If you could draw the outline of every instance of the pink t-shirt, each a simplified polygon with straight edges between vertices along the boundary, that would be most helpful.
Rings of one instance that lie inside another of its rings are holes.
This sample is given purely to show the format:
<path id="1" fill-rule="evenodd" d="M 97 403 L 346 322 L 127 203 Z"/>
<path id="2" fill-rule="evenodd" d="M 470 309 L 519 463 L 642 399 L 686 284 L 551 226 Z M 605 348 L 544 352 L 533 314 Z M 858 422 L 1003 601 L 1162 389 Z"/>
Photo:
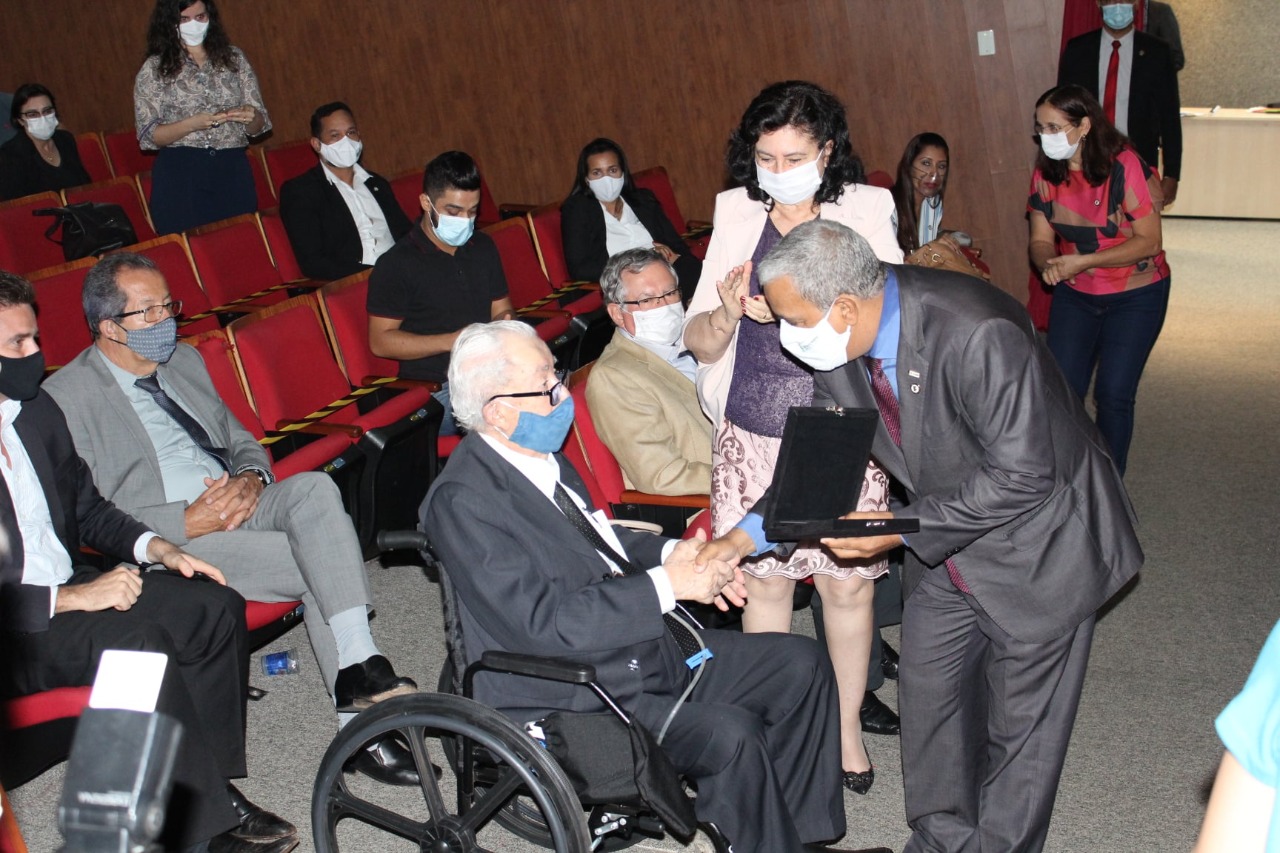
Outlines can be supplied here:
<path id="1" fill-rule="evenodd" d="M 1133 236 L 1133 221 L 1149 216 L 1163 200 L 1158 178 L 1132 149 L 1126 147 L 1117 156 L 1108 180 L 1096 187 L 1090 185 L 1080 172 L 1068 170 L 1068 179 L 1060 186 L 1050 183 L 1038 168 L 1033 175 L 1027 210 L 1042 212 L 1055 232 L 1055 245 L 1060 254 L 1092 254 L 1119 245 Z M 1097 267 L 1076 275 L 1071 285 L 1081 292 L 1097 295 L 1116 293 L 1144 286 L 1167 278 L 1171 274 L 1162 250 L 1155 256 L 1124 267 Z"/>

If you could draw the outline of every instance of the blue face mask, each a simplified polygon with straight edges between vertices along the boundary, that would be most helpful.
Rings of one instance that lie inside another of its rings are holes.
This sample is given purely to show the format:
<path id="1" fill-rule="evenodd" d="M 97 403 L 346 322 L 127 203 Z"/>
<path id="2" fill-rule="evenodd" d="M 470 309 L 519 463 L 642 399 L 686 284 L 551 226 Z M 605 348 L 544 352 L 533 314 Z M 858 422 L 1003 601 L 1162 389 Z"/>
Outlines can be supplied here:
<path id="1" fill-rule="evenodd" d="M 559 451 L 563 445 L 573 422 L 574 412 L 574 399 L 569 395 L 548 414 L 543 415 L 521 410 L 519 414 L 516 429 L 507 437 L 509 441 L 529 450 L 541 453 L 553 453 Z"/>
<path id="2" fill-rule="evenodd" d="M 1127 3 L 1112 5 L 1106 5 L 1102 7 L 1102 14 L 1103 20 L 1107 27 L 1115 31 L 1120 31 L 1129 27 L 1134 22 L 1134 9 L 1132 5 Z"/>
<path id="3" fill-rule="evenodd" d="M 436 235 L 449 246 L 458 247 L 466 243 L 473 234 L 475 222 L 472 218 L 460 216 L 444 215 L 435 210 L 432 204 L 432 210 L 436 215 L 436 221 L 433 225 Z"/>

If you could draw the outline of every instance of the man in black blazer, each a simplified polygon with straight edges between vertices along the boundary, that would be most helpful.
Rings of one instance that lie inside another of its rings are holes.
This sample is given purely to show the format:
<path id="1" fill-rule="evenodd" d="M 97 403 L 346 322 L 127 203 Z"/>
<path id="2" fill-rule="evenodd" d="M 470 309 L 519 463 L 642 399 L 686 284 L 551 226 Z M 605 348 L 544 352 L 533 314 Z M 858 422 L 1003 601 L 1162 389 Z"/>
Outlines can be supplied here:
<path id="1" fill-rule="evenodd" d="M 1177 74 L 1169 45 L 1161 39 L 1135 29 L 1130 15 L 1130 24 L 1120 28 L 1105 27 L 1076 37 L 1067 44 L 1060 59 L 1057 85 L 1078 84 L 1089 90 L 1101 104 L 1104 100 L 1106 73 L 1114 42 L 1120 42 L 1115 125 L 1129 137 L 1138 152 L 1152 169 L 1160 165 L 1159 155 L 1163 154 L 1162 188 L 1165 206 L 1172 204 L 1176 196 L 1182 158 L 1182 138 Z M 1098 0 L 1100 6 L 1135 7 L 1140 0 Z"/>
<path id="2" fill-rule="evenodd" d="M 455 587 L 468 664 L 488 650 L 519 651 L 593 664 L 599 680 L 635 718 L 656 734 L 678 706 L 662 745 L 674 764 L 697 783 L 697 818 L 716 823 L 738 850 L 781 853 L 829 849 L 805 844 L 836 837 L 845 831 L 835 682 L 828 660 L 813 639 L 788 635 L 698 631 L 713 657 L 704 663 L 696 680 L 663 620 L 681 598 L 709 602 L 721 595 L 740 602 L 742 579 L 734 564 L 713 561 L 699 572 L 693 562 L 702 540 L 677 541 L 607 525 L 588 503 L 584 484 L 558 452 L 572 421 L 573 401 L 556 378 L 551 354 L 528 325 L 502 320 L 464 328 L 453 349 L 448 375 L 456 417 L 469 431 L 429 493 L 421 509 L 422 522 Z M 522 723 L 540 719 L 554 710 L 602 712 L 600 701 L 583 687 L 510 675 L 481 674 L 475 681 L 475 696 Z"/>
<path id="3" fill-rule="evenodd" d="M 1009 295 L 970 276 L 881 263 L 863 237 L 839 223 L 819 219 L 796 227 L 759 266 L 769 308 L 781 319 L 781 344 L 816 370 L 814 405 L 880 409 L 881 419 L 871 452 L 907 493 L 899 514 L 920 519 L 918 533 L 821 540 L 842 558 L 867 558 L 905 544 L 900 691 L 901 734 L 907 819 L 914 832 L 905 851 L 1040 850 L 1044 842 L 1084 677 L 1096 611 L 1135 576 L 1143 559 L 1128 498 L 1104 444 L 1023 310 Z M 733 558 L 767 548 L 759 519 L 770 497 L 767 493 L 737 529 L 705 549 L 707 557 Z"/>
<path id="4" fill-rule="evenodd" d="M 311 116 L 311 145 L 320 159 L 315 167 L 283 184 L 280 195 L 281 216 L 301 271 L 310 278 L 323 281 L 336 280 L 372 266 L 376 259 L 409 231 L 412 224 L 398 203 L 386 178 L 366 170 L 358 163 L 363 147 L 351 108 L 339 101 L 318 107 Z"/>
<path id="5" fill-rule="evenodd" d="M 162 539 L 100 496 L 86 465 L 77 455 L 61 409 L 38 386 L 45 364 L 37 344 L 32 286 L 17 276 L 0 271 L 0 493 L 0 524 L 8 544 L 0 564 L 0 695 L 11 697 L 93 682 L 102 650 L 115 649 L 160 652 L 169 659 L 156 710 L 176 718 L 184 727 L 175 765 L 175 796 L 166 831 L 168 841 L 190 846 L 209 839 L 217 851 L 284 851 L 296 846 L 292 825 L 254 807 L 227 784 L 227 779 L 246 775 L 244 737 L 248 658 L 244 599 L 226 586 L 220 571 Z M 82 542 L 106 554 L 164 566 L 171 571 L 147 571 L 121 565 L 105 572 L 77 563 Z"/>

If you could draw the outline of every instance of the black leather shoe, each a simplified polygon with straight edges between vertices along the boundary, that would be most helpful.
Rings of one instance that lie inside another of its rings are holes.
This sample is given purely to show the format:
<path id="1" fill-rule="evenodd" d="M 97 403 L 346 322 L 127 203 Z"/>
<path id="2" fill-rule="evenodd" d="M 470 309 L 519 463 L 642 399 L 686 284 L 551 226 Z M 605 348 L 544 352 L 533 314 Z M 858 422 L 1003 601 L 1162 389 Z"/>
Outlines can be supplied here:
<path id="1" fill-rule="evenodd" d="M 298 846 L 298 840 L 295 836 L 259 841 L 245 839 L 235 836 L 233 831 L 210 838 L 207 849 L 211 853 L 289 853 Z"/>
<path id="2" fill-rule="evenodd" d="M 403 786 L 418 786 L 420 780 L 411 751 L 393 735 L 387 735 L 380 740 L 363 748 L 346 763 L 344 770 L 351 773 L 359 772 L 383 784 Z M 432 768 L 437 779 L 441 778 L 442 770 L 432 763 Z"/>
<path id="3" fill-rule="evenodd" d="M 900 720 L 898 715 L 878 698 L 874 692 L 866 691 L 860 710 L 861 727 L 864 732 L 882 735 L 898 735 L 900 731 Z"/>
<path id="4" fill-rule="evenodd" d="M 265 810 L 251 802 L 234 785 L 228 784 L 227 791 L 239 821 L 239 827 L 230 831 L 230 834 L 241 840 L 257 842 L 270 841 L 296 836 L 296 827 L 282 818 Z"/>
<path id="5" fill-rule="evenodd" d="M 397 676 L 389 661 L 383 655 L 374 655 L 363 662 L 346 667 L 339 671 L 334 690 L 337 711 L 341 713 L 353 713 L 390 698 L 417 692 L 417 684 L 412 679 Z"/>
<path id="6" fill-rule="evenodd" d="M 874 781 L 875 776 L 874 771 L 874 767 L 862 772 L 843 771 L 843 786 L 847 789 L 859 795 L 864 795 L 868 793 Z"/>
<path id="7" fill-rule="evenodd" d="M 891 680 L 897 680 L 899 673 L 899 654 L 886 642 L 882 642 L 882 647 L 881 666 L 884 677 Z"/>

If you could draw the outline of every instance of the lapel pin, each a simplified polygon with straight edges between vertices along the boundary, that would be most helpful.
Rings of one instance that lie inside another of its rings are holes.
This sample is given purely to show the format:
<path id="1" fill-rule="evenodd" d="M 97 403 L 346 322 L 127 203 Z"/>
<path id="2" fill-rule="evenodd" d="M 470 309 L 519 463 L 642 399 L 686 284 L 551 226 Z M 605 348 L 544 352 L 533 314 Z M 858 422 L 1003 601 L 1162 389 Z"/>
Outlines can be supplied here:
<path id="1" fill-rule="evenodd" d="M 914 384 L 910 386 L 912 393 L 919 393 L 920 389 L 920 384 Z"/>
<path id="2" fill-rule="evenodd" d="M 915 370 L 908 370 L 908 375 L 912 378 L 916 378 L 916 379 L 920 378 L 920 373 Z"/>

